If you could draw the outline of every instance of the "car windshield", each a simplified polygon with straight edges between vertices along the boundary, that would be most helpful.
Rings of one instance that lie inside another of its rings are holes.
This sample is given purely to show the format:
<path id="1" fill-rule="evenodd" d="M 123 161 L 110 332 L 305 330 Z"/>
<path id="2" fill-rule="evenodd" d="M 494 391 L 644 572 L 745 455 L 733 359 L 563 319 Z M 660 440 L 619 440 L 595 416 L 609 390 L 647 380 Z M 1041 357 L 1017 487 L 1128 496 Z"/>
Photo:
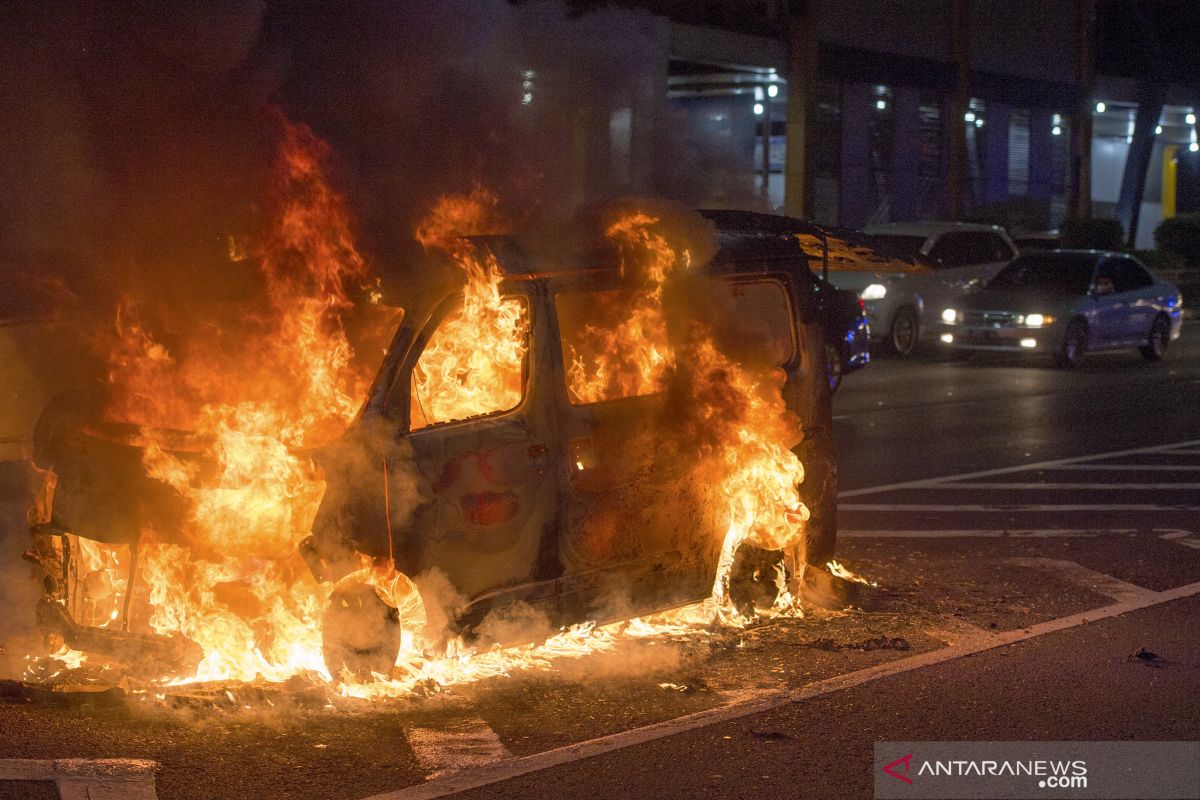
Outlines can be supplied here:
<path id="1" fill-rule="evenodd" d="M 927 237 L 916 235 L 884 234 L 874 234 L 868 236 L 869 243 L 878 250 L 889 257 L 904 259 L 913 259 L 919 257 L 921 248 Z"/>
<path id="2" fill-rule="evenodd" d="M 1094 256 L 1083 254 L 1061 254 L 1033 254 L 1020 256 L 999 272 L 988 285 L 989 288 L 1018 289 L 1037 289 L 1065 295 L 1083 295 L 1089 290 L 1096 261 Z"/>

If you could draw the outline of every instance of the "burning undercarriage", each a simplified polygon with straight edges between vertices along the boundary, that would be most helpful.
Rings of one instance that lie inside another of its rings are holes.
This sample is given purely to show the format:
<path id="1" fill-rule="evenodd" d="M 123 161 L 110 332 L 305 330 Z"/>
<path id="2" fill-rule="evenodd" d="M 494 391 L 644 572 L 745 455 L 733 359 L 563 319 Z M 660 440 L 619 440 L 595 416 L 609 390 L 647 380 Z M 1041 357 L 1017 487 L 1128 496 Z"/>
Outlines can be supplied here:
<path id="1" fill-rule="evenodd" d="M 598 214 L 586 246 L 552 258 L 500 233 L 496 199 L 484 191 L 444 199 L 416 233 L 423 245 L 455 269 L 457 278 L 408 307 L 373 378 L 361 368 L 350 340 L 364 327 L 390 332 L 372 297 L 366 269 L 350 242 L 344 208 L 321 175 L 322 144 L 304 128 L 286 125 L 277 225 L 256 250 L 270 298 L 254 351 L 232 349 L 239 377 L 226 376 L 204 346 L 173 352 L 125 308 L 110 359 L 108 394 L 102 405 L 63 401 L 48 411 L 37 433 L 37 463 L 47 472 L 41 500 L 31 514 L 34 559 L 46 576 L 38 623 L 67 646 L 141 664 L 145 673 L 168 681 L 282 679 L 304 671 L 349 687 L 417 674 L 426 656 L 469 653 L 466 638 L 515 608 L 552 626 L 610 620 L 707 598 L 706 619 L 739 622 L 760 611 L 793 609 L 802 597 L 844 605 L 848 585 L 824 567 L 833 557 L 835 482 L 820 307 L 806 257 L 795 237 L 724 220 L 720 226 L 647 202 L 618 203 Z M 525 635 L 511 626 L 497 641 Z"/>

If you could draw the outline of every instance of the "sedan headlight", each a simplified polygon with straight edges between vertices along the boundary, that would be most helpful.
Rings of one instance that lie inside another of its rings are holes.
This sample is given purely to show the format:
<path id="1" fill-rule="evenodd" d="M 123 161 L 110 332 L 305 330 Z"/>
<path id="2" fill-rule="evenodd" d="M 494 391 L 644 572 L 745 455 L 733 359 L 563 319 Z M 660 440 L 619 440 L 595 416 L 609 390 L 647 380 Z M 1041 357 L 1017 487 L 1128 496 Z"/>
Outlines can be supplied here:
<path id="1" fill-rule="evenodd" d="M 886 286 L 878 283 L 873 283 L 864 288 L 860 295 L 863 300 L 879 300 L 885 298 L 887 291 Z"/>
<path id="2" fill-rule="evenodd" d="M 1051 324 L 1056 320 L 1052 316 L 1035 313 L 1026 315 L 1018 320 L 1019 324 L 1022 324 L 1028 327 L 1043 327 Z"/>
<path id="3" fill-rule="evenodd" d="M 956 323 L 958 319 L 958 311 L 952 308 L 948 308 L 943 311 L 941 317 L 944 322 L 950 324 Z"/>

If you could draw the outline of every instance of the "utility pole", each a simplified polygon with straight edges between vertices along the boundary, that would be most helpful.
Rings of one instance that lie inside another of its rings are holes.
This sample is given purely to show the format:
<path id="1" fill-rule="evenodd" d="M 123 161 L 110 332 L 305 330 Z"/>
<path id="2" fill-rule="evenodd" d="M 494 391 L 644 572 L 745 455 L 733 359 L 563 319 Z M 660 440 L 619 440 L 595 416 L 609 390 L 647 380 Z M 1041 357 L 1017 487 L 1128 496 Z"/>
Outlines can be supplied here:
<path id="1" fill-rule="evenodd" d="M 795 0 L 789 4 L 788 27 L 789 59 L 787 79 L 787 107 L 784 211 L 790 216 L 804 218 L 811 214 L 812 197 L 811 180 L 807 163 L 810 123 L 819 72 L 819 0 Z"/>
<path id="2" fill-rule="evenodd" d="M 948 145 L 947 177 L 948 199 L 948 215 L 950 219 L 962 219 L 966 210 L 968 158 L 965 125 L 965 116 L 969 107 L 970 84 L 969 73 L 969 15 L 968 0 L 951 0 L 951 52 L 955 73 L 954 88 L 949 100 L 949 110 L 947 123 Z"/>
<path id="3" fill-rule="evenodd" d="M 1081 96 L 1072 115 L 1074 177 L 1072 195 L 1072 211 L 1078 216 L 1091 217 L 1091 153 L 1093 126 L 1094 80 L 1094 48 L 1096 13 L 1096 0 L 1079 0 L 1080 20 L 1079 83 Z"/>

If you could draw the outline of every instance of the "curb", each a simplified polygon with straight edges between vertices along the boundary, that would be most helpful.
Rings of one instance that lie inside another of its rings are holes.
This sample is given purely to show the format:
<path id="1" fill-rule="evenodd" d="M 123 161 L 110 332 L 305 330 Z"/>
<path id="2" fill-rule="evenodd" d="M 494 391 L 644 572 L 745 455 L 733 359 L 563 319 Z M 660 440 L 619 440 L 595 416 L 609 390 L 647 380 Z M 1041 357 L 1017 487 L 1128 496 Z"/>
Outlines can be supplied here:
<path id="1" fill-rule="evenodd" d="M 87 800 L 100 797 L 124 800 L 157 800 L 155 788 L 155 771 L 158 765 L 155 761 L 140 759 L 69 759 L 0 759 L 0 782 L 55 782 L 61 800 Z"/>

